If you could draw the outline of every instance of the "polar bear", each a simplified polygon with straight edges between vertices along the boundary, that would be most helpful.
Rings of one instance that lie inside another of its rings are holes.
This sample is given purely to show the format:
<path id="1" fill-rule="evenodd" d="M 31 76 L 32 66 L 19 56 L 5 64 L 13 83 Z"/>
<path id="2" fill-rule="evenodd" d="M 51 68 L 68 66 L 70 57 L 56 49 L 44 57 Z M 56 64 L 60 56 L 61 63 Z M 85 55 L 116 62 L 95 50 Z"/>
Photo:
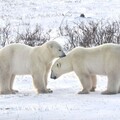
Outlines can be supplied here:
<path id="1" fill-rule="evenodd" d="M 91 88 L 93 87 L 94 89 L 96 86 L 96 79 L 95 75 L 106 75 L 108 78 L 107 90 L 101 93 L 104 94 L 116 94 L 120 92 L 120 45 L 115 44 L 111 43 L 107 43 L 96 47 L 88 48 L 78 47 L 69 52 L 66 56 L 66 57 L 58 59 L 53 65 L 51 69 L 51 78 L 53 78 L 55 79 L 59 77 L 63 74 L 73 71 L 74 71 L 80 80 L 83 87 L 83 90 L 78 93 L 81 94 L 85 94 L 89 93 Z"/>
<path id="2" fill-rule="evenodd" d="M 0 50 L 0 94 L 13 94 L 17 92 L 17 91 L 12 89 L 15 76 L 16 75 L 24 75 L 28 74 L 32 75 L 33 81 L 33 83 L 38 93 L 47 93 L 52 92 L 51 90 L 46 88 L 47 84 L 47 81 L 48 73 L 50 69 L 52 62 L 53 59 L 59 57 L 64 57 L 65 55 L 62 48 L 57 42 L 53 41 L 49 41 L 44 44 L 40 46 L 32 47 L 18 43 L 14 43 L 7 46 L 1 49 Z"/>

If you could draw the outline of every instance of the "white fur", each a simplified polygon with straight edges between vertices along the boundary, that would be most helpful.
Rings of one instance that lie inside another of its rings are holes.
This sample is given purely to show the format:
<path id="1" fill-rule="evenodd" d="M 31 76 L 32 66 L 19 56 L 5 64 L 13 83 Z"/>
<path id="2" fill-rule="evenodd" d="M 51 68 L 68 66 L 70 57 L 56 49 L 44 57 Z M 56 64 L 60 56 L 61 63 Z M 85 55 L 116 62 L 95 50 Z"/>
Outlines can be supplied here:
<path id="1" fill-rule="evenodd" d="M 61 57 L 65 55 L 61 47 L 57 42 L 53 41 L 49 41 L 41 46 L 35 47 L 31 47 L 26 45 L 20 44 L 12 44 L 5 47 L 0 50 L 0 93 L 3 94 L 8 94 L 15 93 L 16 91 L 12 89 L 13 84 L 15 76 L 16 75 L 24 75 L 28 74 L 32 75 L 34 85 L 38 93 L 46 93 L 51 92 L 51 90 L 46 88 L 47 84 L 47 79 L 49 70 L 51 66 L 52 60 L 57 57 Z"/>
<path id="2" fill-rule="evenodd" d="M 105 75 L 108 77 L 108 81 L 107 90 L 102 93 L 105 94 L 115 94 L 119 92 L 120 92 L 120 45 L 109 43 L 108 44 L 104 44 L 96 47 L 90 48 L 84 48 L 80 47 L 76 48 L 69 52 L 67 56 L 63 58 L 57 60 L 54 64 L 52 68 L 51 78 L 57 78 L 63 74 L 73 71 L 74 71 L 79 78 L 83 86 L 83 91 L 79 92 L 80 93 L 89 93 L 89 92 L 92 87 L 95 88 L 96 86 L 96 79 L 95 75 Z"/>

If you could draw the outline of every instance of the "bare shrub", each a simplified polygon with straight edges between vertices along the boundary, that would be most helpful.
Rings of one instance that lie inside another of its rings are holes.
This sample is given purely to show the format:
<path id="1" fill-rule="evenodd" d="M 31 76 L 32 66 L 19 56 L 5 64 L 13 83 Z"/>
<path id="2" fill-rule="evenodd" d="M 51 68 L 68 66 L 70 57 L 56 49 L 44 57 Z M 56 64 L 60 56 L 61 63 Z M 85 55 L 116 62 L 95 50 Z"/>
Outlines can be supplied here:
<path id="1" fill-rule="evenodd" d="M 3 48 L 5 46 L 6 42 L 9 43 L 10 33 L 10 23 L 7 24 L 3 27 L 0 28 L 0 44 Z"/>
<path id="2" fill-rule="evenodd" d="M 32 31 L 29 26 L 24 33 L 17 33 L 16 42 L 23 42 L 23 43 L 28 45 L 31 46 L 41 45 L 47 41 L 50 40 L 50 35 L 48 34 L 52 31 L 50 29 L 48 32 L 44 33 L 44 32 L 41 27 L 42 26 L 36 25 L 34 30 Z"/>
<path id="3" fill-rule="evenodd" d="M 85 22 L 75 23 L 74 22 L 75 26 L 71 28 L 71 27 L 67 25 L 65 26 L 61 29 L 59 29 L 65 31 L 64 34 L 65 32 L 64 36 L 68 36 L 68 40 L 65 45 L 64 48 L 68 51 L 78 46 L 90 47 L 100 45 L 106 43 L 115 43 L 120 44 L 120 21 L 115 21 L 111 22 L 111 23 L 107 21 L 108 22 L 103 22 L 102 20 L 98 22 L 92 21 L 88 21 L 87 23 Z M 63 33 L 62 31 L 61 33 Z"/>

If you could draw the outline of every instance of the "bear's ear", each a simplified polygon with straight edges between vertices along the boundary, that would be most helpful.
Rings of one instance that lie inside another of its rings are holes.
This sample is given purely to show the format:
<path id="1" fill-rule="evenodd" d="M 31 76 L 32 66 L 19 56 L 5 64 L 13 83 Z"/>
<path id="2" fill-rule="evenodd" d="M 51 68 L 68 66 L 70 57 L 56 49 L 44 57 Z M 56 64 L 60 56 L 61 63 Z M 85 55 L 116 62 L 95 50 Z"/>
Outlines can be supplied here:
<path id="1" fill-rule="evenodd" d="M 50 48 L 53 48 L 53 46 L 54 45 L 50 44 Z"/>
<path id="2" fill-rule="evenodd" d="M 53 44 L 51 43 L 49 43 L 49 47 L 52 48 L 53 48 Z"/>
<path id="3" fill-rule="evenodd" d="M 48 45 L 47 43 L 47 47 L 50 49 L 53 48 L 53 44 L 49 43 Z"/>
<path id="4" fill-rule="evenodd" d="M 61 67 L 61 63 L 57 63 L 57 67 L 60 68 Z"/>

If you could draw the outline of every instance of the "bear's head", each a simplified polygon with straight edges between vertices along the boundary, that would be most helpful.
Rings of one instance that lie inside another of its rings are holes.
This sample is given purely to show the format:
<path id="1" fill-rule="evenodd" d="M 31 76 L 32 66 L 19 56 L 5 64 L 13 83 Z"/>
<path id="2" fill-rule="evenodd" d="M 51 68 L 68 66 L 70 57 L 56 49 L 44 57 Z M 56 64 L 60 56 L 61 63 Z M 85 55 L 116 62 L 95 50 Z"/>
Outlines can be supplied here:
<path id="1" fill-rule="evenodd" d="M 60 44 L 59 44 L 55 41 L 50 41 L 47 43 L 48 49 L 50 53 L 54 58 L 61 57 L 65 57 L 66 56 Z"/>
<path id="2" fill-rule="evenodd" d="M 58 58 L 60 59 L 56 60 L 51 69 L 51 76 L 49 76 L 53 79 L 56 79 L 62 75 L 66 73 L 71 72 L 73 70 L 72 65 L 67 57 L 62 57 L 64 58 Z"/>

